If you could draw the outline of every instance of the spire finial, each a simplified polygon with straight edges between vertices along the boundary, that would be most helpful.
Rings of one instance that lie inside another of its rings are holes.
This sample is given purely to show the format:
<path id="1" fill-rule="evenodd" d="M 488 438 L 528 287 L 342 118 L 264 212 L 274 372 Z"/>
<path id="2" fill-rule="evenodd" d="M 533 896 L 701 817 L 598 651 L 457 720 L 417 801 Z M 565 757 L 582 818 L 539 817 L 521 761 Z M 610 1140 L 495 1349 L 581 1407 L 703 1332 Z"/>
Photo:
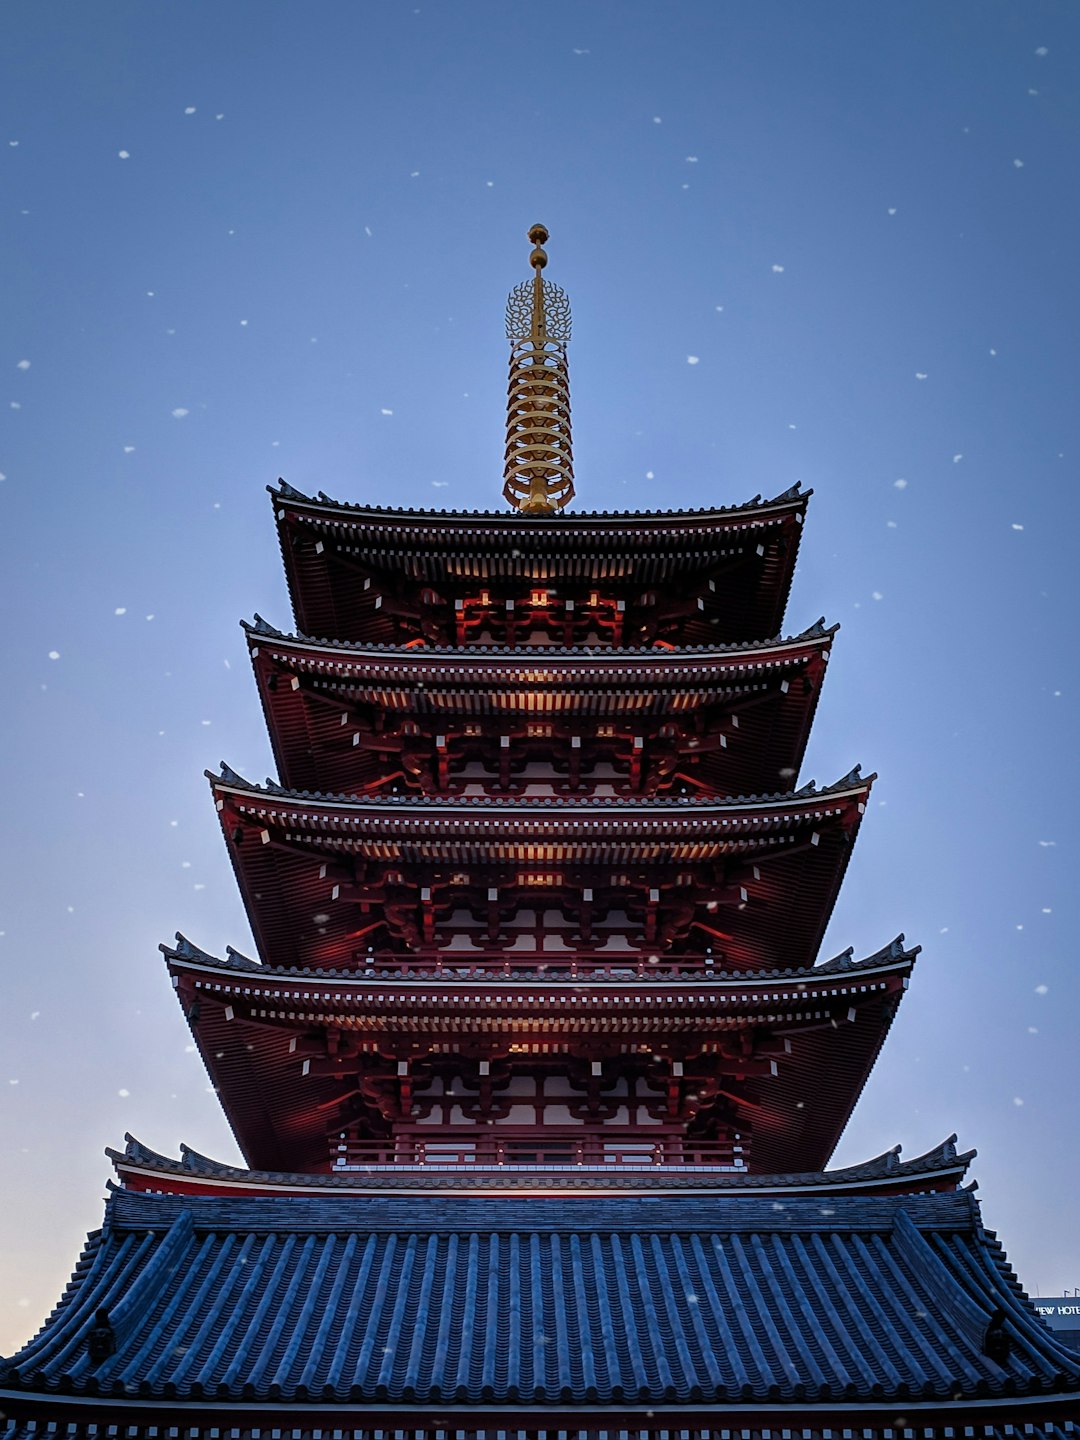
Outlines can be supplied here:
<path id="1" fill-rule="evenodd" d="M 570 339 L 570 307 L 564 291 L 541 277 L 549 259 L 543 247 L 550 235 L 545 226 L 535 223 L 527 234 L 534 247 L 529 258 L 534 277 L 511 290 L 507 306 L 507 336 L 511 343 L 504 496 L 514 506 L 526 514 L 551 514 L 564 507 L 574 496 L 566 342 Z"/>

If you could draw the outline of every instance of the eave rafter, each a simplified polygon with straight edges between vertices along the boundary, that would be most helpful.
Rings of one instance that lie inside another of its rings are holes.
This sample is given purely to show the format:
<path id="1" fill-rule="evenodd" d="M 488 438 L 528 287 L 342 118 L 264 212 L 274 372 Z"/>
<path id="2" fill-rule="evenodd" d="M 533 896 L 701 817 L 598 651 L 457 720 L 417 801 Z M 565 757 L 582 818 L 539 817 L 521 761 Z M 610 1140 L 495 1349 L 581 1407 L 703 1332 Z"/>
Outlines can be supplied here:
<path id="1" fill-rule="evenodd" d="M 844 956 L 804 976 L 763 974 L 691 984 L 647 983 L 467 982 L 286 974 L 238 958 L 220 962 L 186 944 L 163 948 L 179 999 L 246 1155 L 264 1157 L 283 1144 L 297 1169 L 316 1164 L 342 1130 L 372 1136 L 370 1142 L 350 1142 L 350 1154 L 377 1143 L 381 1128 L 428 1112 L 432 1082 L 449 1075 L 473 1106 L 496 1105 L 511 1072 L 543 1074 L 545 1065 L 570 1076 L 582 1092 L 582 1119 L 610 1112 L 612 1086 L 629 1082 L 657 1124 L 689 1125 L 708 1156 L 732 1142 L 708 1137 L 743 1133 L 741 1149 L 759 1169 L 794 1144 L 808 1167 L 823 1164 L 880 1047 L 917 955 L 899 941 L 861 963 Z"/>
<path id="2" fill-rule="evenodd" d="M 532 604 L 531 588 L 541 587 L 544 624 L 566 638 L 595 631 L 599 643 L 651 643 L 654 637 L 698 634 L 703 642 L 769 636 L 779 629 L 791 581 L 807 499 L 796 487 L 771 501 L 756 500 L 727 510 L 611 515 L 582 513 L 530 519 L 527 526 L 505 514 L 394 511 L 338 504 L 324 496 L 308 497 L 283 484 L 272 493 L 297 625 L 303 632 L 352 639 L 423 638 L 443 645 L 481 637 L 488 630 L 520 643 L 538 616 L 518 613 L 518 604 Z"/>
<path id="3" fill-rule="evenodd" d="M 672 787 L 714 794 L 748 793 L 769 788 L 798 772 L 835 630 L 820 622 L 790 639 L 710 650 L 635 652 L 607 650 L 437 650 L 337 644 L 281 634 L 261 620 L 244 627 L 281 777 L 291 787 L 345 790 L 357 794 L 400 787 L 427 793 L 511 793 L 523 791 L 538 759 L 556 794 L 585 789 L 596 766 L 614 764 L 616 792 L 652 794 Z"/>
<path id="4" fill-rule="evenodd" d="M 733 801 L 466 800 L 324 797 L 254 787 L 228 772 L 211 781 L 223 828 L 264 958 L 275 963 L 349 967 L 371 953 L 423 954 L 427 964 L 456 947 L 459 964 L 473 954 L 529 948 L 519 913 L 525 907 L 551 918 L 533 927 L 539 952 L 652 947 L 658 957 L 674 945 L 738 965 L 811 964 L 873 783 L 855 773 L 825 790 Z"/>

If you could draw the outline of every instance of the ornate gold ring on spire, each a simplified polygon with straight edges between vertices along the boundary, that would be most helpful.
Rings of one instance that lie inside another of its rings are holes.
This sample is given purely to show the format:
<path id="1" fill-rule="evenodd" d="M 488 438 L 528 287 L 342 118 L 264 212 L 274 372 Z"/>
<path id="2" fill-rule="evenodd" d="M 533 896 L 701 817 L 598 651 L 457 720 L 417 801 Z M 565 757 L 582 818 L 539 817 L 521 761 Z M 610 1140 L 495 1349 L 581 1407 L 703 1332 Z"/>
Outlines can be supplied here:
<path id="1" fill-rule="evenodd" d="M 549 239 L 547 228 L 538 224 L 530 228 L 532 279 L 512 289 L 507 302 L 507 336 L 511 344 L 503 494 L 509 503 L 525 514 L 551 514 L 563 508 L 574 497 L 568 372 L 566 346 L 570 338 L 571 322 L 569 302 L 564 290 L 541 277 L 548 258 L 542 246 Z"/>

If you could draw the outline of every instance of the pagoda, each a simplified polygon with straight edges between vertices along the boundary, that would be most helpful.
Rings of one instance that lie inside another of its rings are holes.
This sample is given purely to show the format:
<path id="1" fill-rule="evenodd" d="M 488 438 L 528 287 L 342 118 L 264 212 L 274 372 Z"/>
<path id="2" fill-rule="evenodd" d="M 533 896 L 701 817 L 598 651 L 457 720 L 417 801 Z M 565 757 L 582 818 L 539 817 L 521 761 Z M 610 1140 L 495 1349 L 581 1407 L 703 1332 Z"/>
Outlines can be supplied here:
<path id="1" fill-rule="evenodd" d="M 800 783 L 800 769 L 837 629 L 821 620 L 785 634 L 784 617 L 810 495 L 798 488 L 724 508 L 636 513 L 574 512 L 566 294 L 545 278 L 547 231 L 532 227 L 531 277 L 512 291 L 503 512 L 437 512 L 379 508 L 304 494 L 282 482 L 270 491 L 295 626 L 285 632 L 257 616 L 243 627 L 279 777 L 259 786 L 223 765 L 209 783 L 257 951 L 212 956 L 182 936 L 162 948 L 168 975 L 246 1163 L 229 1166 L 186 1148 L 173 1160 L 128 1137 L 105 1210 L 62 1299 L 37 1336 L 0 1367 L 1 1440 L 496 1440 L 933 1440 L 1080 1436 L 1080 1358 L 1042 1325 L 982 1217 L 954 1138 L 911 1160 L 892 1149 L 859 1166 L 826 1168 L 908 985 L 918 950 L 899 937 L 864 957 L 818 955 L 874 783 L 856 767 L 830 784 Z"/>

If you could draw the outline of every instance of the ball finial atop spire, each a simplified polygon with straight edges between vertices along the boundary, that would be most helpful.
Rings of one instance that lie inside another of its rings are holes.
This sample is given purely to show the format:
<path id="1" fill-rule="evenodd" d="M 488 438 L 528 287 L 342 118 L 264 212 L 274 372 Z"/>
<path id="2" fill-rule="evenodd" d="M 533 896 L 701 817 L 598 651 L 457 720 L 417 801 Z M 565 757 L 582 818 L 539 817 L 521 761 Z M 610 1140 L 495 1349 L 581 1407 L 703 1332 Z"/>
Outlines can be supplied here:
<path id="1" fill-rule="evenodd" d="M 549 233 L 546 227 L 541 224 L 535 224 L 529 230 L 528 237 L 535 247 L 530 256 L 530 263 L 537 272 L 546 267 L 548 260 L 547 254 L 542 247 L 549 238 Z"/>
<path id="2" fill-rule="evenodd" d="M 507 335 L 511 343 L 510 374 L 503 496 L 524 514 L 552 514 L 565 506 L 574 496 L 566 345 L 570 337 L 570 307 L 564 291 L 541 277 L 549 259 L 543 246 L 550 236 L 546 226 L 534 224 L 527 234 L 534 247 L 529 260 L 534 272 L 532 281 L 523 282 L 510 293 L 507 306 Z"/>

